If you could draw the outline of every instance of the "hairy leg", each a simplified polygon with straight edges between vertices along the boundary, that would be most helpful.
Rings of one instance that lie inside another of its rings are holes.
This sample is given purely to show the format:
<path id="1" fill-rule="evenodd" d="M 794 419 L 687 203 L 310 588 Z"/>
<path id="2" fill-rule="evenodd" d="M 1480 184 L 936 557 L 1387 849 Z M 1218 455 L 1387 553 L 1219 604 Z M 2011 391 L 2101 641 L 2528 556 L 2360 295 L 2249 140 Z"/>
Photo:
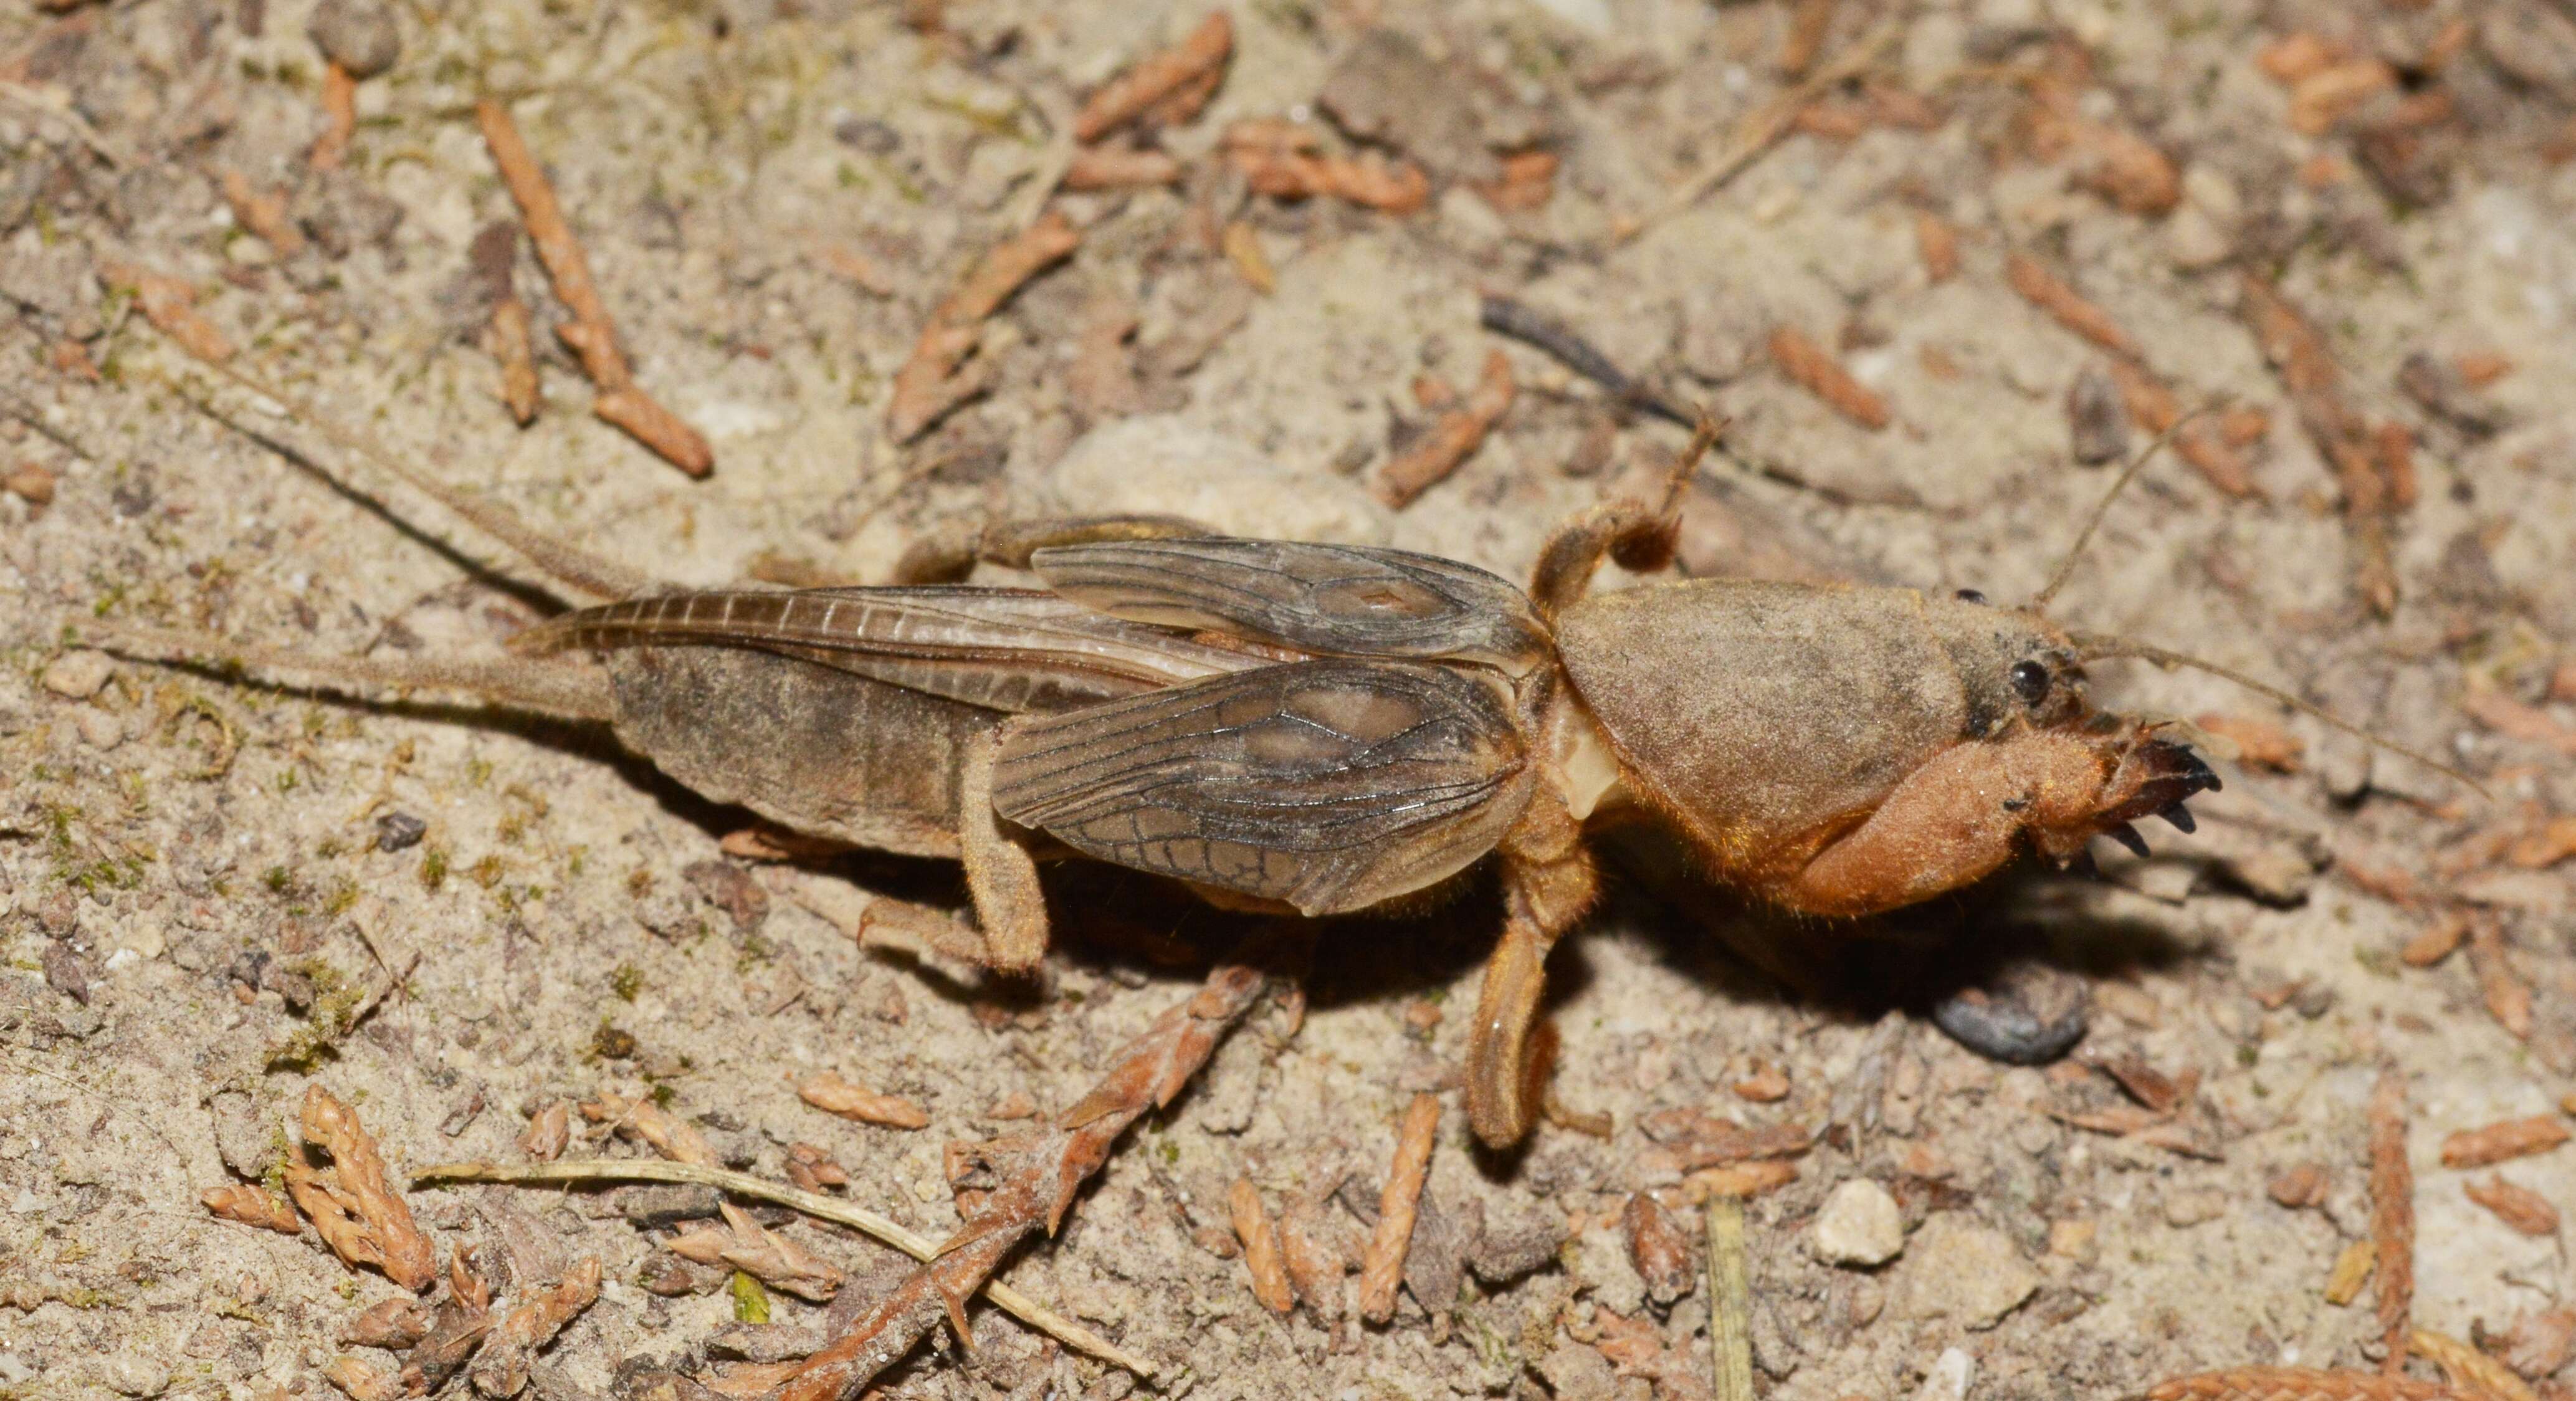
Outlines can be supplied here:
<path id="1" fill-rule="evenodd" d="M 1048 941 L 1048 917 L 1034 862 L 1028 851 L 1002 830 L 991 798 L 994 769 L 1003 740 L 999 728 L 971 741 L 963 757 L 959 793 L 959 836 L 968 889 L 983 931 L 989 964 L 1010 971 L 1032 967 L 1043 957 Z"/>
<path id="2" fill-rule="evenodd" d="M 1501 843 L 1506 909 L 1504 933 L 1488 964 L 1470 1034 L 1466 1079 L 1468 1114 L 1478 1138 L 1490 1147 L 1505 1148 L 1524 1137 L 1535 1120 L 1543 1095 L 1542 1064 L 1532 1061 L 1531 1044 L 1544 984 L 1544 962 L 1556 939 L 1582 915 L 1598 893 L 1597 875 L 1576 824 L 1557 795 L 1542 790 Z"/>
<path id="3" fill-rule="evenodd" d="M 1552 621 L 1562 610 L 1584 597 L 1603 558 L 1611 558 L 1630 571 L 1651 572 L 1669 566 L 1679 539 L 1681 495 L 1697 465 L 1716 439 L 1720 425 L 1704 420 L 1687 449 L 1674 461 L 1657 502 L 1624 497 L 1598 503 L 1558 526 L 1543 547 L 1533 572 L 1529 595 L 1542 616 Z"/>

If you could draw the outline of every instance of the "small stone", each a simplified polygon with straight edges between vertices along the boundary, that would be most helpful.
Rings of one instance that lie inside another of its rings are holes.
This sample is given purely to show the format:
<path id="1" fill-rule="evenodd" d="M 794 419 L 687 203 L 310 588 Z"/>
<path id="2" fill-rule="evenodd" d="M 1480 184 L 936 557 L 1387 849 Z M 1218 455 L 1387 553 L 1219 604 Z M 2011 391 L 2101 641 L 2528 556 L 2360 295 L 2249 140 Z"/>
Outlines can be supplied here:
<path id="1" fill-rule="evenodd" d="M 1617 1393 L 1617 1383 L 1609 1363 L 1596 1348 L 1569 1342 L 1552 1352 L 1538 1365 L 1539 1374 L 1558 1401 L 1610 1401 Z"/>
<path id="2" fill-rule="evenodd" d="M 52 503 L 56 493 L 56 475 L 40 464 L 29 462 L 22 464 L 0 479 L 0 486 L 36 507 Z"/>
<path id="3" fill-rule="evenodd" d="M 1906 1246 L 1900 1207 L 1884 1187 L 1868 1179 L 1852 1179 L 1841 1184 L 1830 1194 L 1815 1220 L 1810 1243 L 1817 1258 L 1831 1265 L 1875 1267 L 1895 1258 Z"/>
<path id="4" fill-rule="evenodd" d="M 85 744 L 102 751 L 112 750 L 125 740 L 125 730 L 119 716 L 93 707 L 82 710 L 75 718 L 75 726 Z"/>
<path id="5" fill-rule="evenodd" d="M 21 1385 L 38 1375 L 36 1369 L 14 1353 L 0 1352 L 0 1385 L 16 1386 Z"/>
<path id="6" fill-rule="evenodd" d="M 1943 1351 L 1928 1371 L 1924 1381 L 1915 1394 L 1914 1401 L 1963 1401 L 1974 1378 L 1975 1364 L 1973 1357 L 1962 1349 L 1953 1348 Z"/>
<path id="7" fill-rule="evenodd" d="M 2227 1214 L 2231 1204 L 2227 1194 L 2217 1189 L 2196 1189 L 2168 1193 L 2163 1200 L 2163 1214 L 2168 1224 L 2179 1229 L 2204 1224 Z"/>
<path id="8" fill-rule="evenodd" d="M 391 67 L 400 55 L 401 38 L 392 7 L 377 0 L 324 0 L 313 13 L 306 34 L 329 59 L 360 80 L 379 75 Z"/>
<path id="9" fill-rule="evenodd" d="M 105 1376 L 110 1386 L 120 1394 L 133 1397 L 151 1397 L 160 1395 L 169 1386 L 170 1374 L 166 1366 L 136 1354 L 128 1353 L 111 1362 L 106 1369 Z"/>
<path id="10" fill-rule="evenodd" d="M 376 845 L 380 851 L 389 853 L 402 851 L 418 844 L 426 834 L 427 826 L 425 821 L 409 813 L 397 811 L 380 816 L 376 823 L 378 834 Z"/>
<path id="11" fill-rule="evenodd" d="M 259 1180 L 268 1171 L 283 1141 L 274 1122 L 265 1121 L 250 1094 L 232 1089 L 216 1093 L 208 1101 L 217 1149 L 227 1168 L 246 1180 Z"/>
<path id="12" fill-rule="evenodd" d="M 100 690 L 112 674 L 113 663 L 105 653 L 87 650 L 77 650 L 65 653 L 48 666 L 42 676 L 42 683 L 49 691 L 68 699 L 86 699 Z"/>
<path id="13" fill-rule="evenodd" d="M 2037 1291 L 2041 1278 L 2023 1259 L 2009 1236 L 1952 1212 L 1931 1216 L 1910 1243 L 1896 1292 L 1902 1314 L 1918 1318 L 1947 1317 L 1974 1331 L 1992 1328 Z"/>
<path id="14" fill-rule="evenodd" d="M 2196 271 L 2226 262 L 2235 253 L 2233 241 L 2219 223 L 2196 205 L 2185 204 L 2168 220 L 2165 235 L 2168 255 L 2179 270 Z"/>
<path id="15" fill-rule="evenodd" d="M 2083 465 L 2098 465 L 2121 458 L 2127 449 L 2131 421 L 2119 389 L 2107 372 L 2096 366 L 2088 366 L 2076 379 L 2067 393 L 2066 410 L 2070 425 L 2072 456 Z"/>

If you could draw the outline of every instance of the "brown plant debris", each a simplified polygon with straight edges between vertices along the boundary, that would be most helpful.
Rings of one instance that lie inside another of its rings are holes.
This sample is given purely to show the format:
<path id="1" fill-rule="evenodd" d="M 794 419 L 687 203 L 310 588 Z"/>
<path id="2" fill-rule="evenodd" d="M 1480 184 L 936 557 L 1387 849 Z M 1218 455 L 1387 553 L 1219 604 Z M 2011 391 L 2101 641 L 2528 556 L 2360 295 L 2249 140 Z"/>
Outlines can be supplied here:
<path id="1" fill-rule="evenodd" d="M 1295 1292 L 1317 1318 L 1328 1322 L 1342 1315 L 1346 1302 L 1343 1281 L 1353 1263 L 1337 1223 L 1327 1216 L 1316 1199 L 1309 1197 L 1296 1200 L 1280 1219 L 1282 1260 Z"/>
<path id="2" fill-rule="evenodd" d="M 799 1189 L 810 1192 L 820 1192 L 828 1188 L 849 1186 L 848 1172 L 819 1145 L 797 1141 L 789 1145 L 784 1166 L 789 1178 Z"/>
<path id="3" fill-rule="evenodd" d="M 1292 1281 L 1286 1270 L 1281 1235 L 1263 1205 L 1259 1191 L 1249 1178 L 1237 1177 L 1231 1185 L 1227 1196 L 1231 1228 L 1240 1243 L 1255 1298 L 1266 1308 L 1283 1315 L 1293 1310 L 1296 1300 Z"/>
<path id="4" fill-rule="evenodd" d="M 1650 1193 L 1642 1192 L 1631 1195 L 1620 1217 L 1630 1261 L 1644 1283 L 1648 1297 L 1664 1309 L 1695 1289 L 1700 1267 L 1690 1239 L 1672 1213 Z"/>
<path id="5" fill-rule="evenodd" d="M 340 1334 L 340 1341 L 350 1345 L 374 1347 L 398 1351 L 414 1348 L 425 1336 L 434 1318 L 430 1306 L 415 1297 L 399 1297 L 381 1301 L 353 1317 Z"/>
<path id="6" fill-rule="evenodd" d="M 2494 1354 L 2518 1375 L 2533 1380 L 2549 1377 L 2563 1369 L 2576 1354 L 2576 1307 L 2564 1306 L 2523 1312 L 2499 1334 L 2472 1327 L 2479 1345 Z"/>
<path id="7" fill-rule="evenodd" d="M 1395 215 L 1414 214 L 1429 205 L 1430 185 L 1427 175 L 1417 166 L 1370 151 L 1355 157 L 1323 154 L 1323 135 L 1310 125 L 1272 117 L 1238 122 L 1226 130 L 1223 147 L 1227 159 L 1245 178 L 1253 192 L 1287 201 L 1327 196 Z"/>
<path id="8" fill-rule="evenodd" d="M 982 324 L 1036 274 L 1073 254 L 1081 235 L 1060 211 L 1049 211 L 1026 230 L 988 250 L 955 291 L 932 312 L 909 358 L 897 374 L 889 401 L 888 429 L 897 442 L 907 442 L 991 386 L 990 363 L 967 364 L 982 343 Z"/>
<path id="9" fill-rule="evenodd" d="M 2518 1040 L 2529 1040 L 2533 1023 L 2533 991 L 2511 964 L 2505 947 L 2501 920 L 2491 912 L 2481 911 L 2470 918 L 2467 947 L 2470 964 L 2480 986 L 2482 1000 L 2499 1025 Z"/>
<path id="10" fill-rule="evenodd" d="M 2560 1213 L 2547 1199 L 2530 1189 L 2504 1179 L 2500 1174 L 2490 1174 L 2487 1180 L 2464 1183 L 2464 1191 L 2469 1198 L 2492 1213 L 2512 1229 L 2524 1235 L 2543 1238 L 2555 1237 L 2560 1227 Z"/>
<path id="11" fill-rule="evenodd" d="M 1444 411 L 1419 440 L 1382 466 L 1374 486 L 1375 495 L 1388 506 L 1400 509 L 1455 471 L 1478 447 L 1509 410 L 1517 392 L 1508 358 L 1499 350 L 1489 351 L 1475 389 L 1453 408 Z"/>
<path id="12" fill-rule="evenodd" d="M 1832 355 L 1798 329 L 1784 325 L 1773 329 L 1768 344 L 1770 357 L 1789 378 L 1848 419 L 1871 431 L 1882 431 L 1893 419 L 1884 398 L 1855 379 Z"/>
<path id="13" fill-rule="evenodd" d="M 463 1249 L 453 1252 L 447 1274 L 448 1287 L 433 1307 L 429 1327 L 413 1349 L 400 1374 L 407 1395 L 422 1396 L 439 1390 L 465 1365 L 492 1327 L 489 1285 L 474 1269 Z"/>
<path id="14" fill-rule="evenodd" d="M 302 1234 L 303 1222 L 289 1202 L 254 1184 L 229 1184 L 208 1189 L 199 1198 L 209 1212 L 220 1218 L 293 1236 Z"/>
<path id="15" fill-rule="evenodd" d="M 2146 1401 L 2493 1401 L 2478 1394 L 2457 1390 L 2447 1385 L 2357 1371 L 2282 1367 L 2249 1367 L 2188 1376 L 2160 1382 L 2146 1391 Z"/>
<path id="16" fill-rule="evenodd" d="M 1958 232 L 1955 224 L 1928 210 L 1918 209 L 1912 214 L 1918 253 L 1929 281 L 1934 284 L 1946 283 L 1958 274 L 1961 264 Z"/>
<path id="17" fill-rule="evenodd" d="M 1553 196 L 1562 158 L 1551 151 L 1523 151 L 1504 156 L 1500 163 L 1501 175 L 1493 181 L 1479 183 L 1473 188 L 1496 210 L 1506 213 L 1521 213 L 1543 208 Z"/>
<path id="18" fill-rule="evenodd" d="M 859 1230 L 921 1261 L 936 1258 L 937 1242 L 913 1232 L 881 1214 L 804 1189 L 783 1186 L 746 1173 L 700 1164 L 647 1160 L 602 1160 L 507 1165 L 483 1162 L 441 1164 L 421 1169 L 415 1181 L 448 1180 L 544 1184 L 619 1181 L 647 1181 L 707 1185 L 739 1197 L 774 1202 L 815 1218 Z M 984 1291 L 997 1306 L 1075 1349 L 1149 1377 L 1154 1373 L 1147 1363 L 1005 1284 L 987 1283 Z"/>
<path id="19" fill-rule="evenodd" d="M 2247 766 L 2285 774 L 2298 772 L 2305 753 L 2305 742 L 2276 722 L 2258 717 L 2208 713 L 2198 716 L 2194 723 L 2202 730 L 2230 741 L 2237 747 L 2239 762 Z"/>
<path id="20" fill-rule="evenodd" d="M 354 1401 L 397 1401 L 408 1394 L 397 1375 L 386 1373 L 357 1357 L 341 1354 L 325 1366 L 323 1373 L 326 1380 Z"/>
<path id="21" fill-rule="evenodd" d="M 2387 617 L 2398 599 L 2389 516 L 2398 508 L 2396 486 L 2368 422 L 2348 403 L 2339 369 L 2324 339 L 2307 317 L 2274 286 L 2249 272 L 2241 281 L 2240 313 L 2278 374 L 2312 443 L 2335 474 L 2342 491 L 2347 533 L 2353 545 L 2355 588 L 2376 616 Z"/>
<path id="22" fill-rule="evenodd" d="M 320 101 L 324 119 L 324 129 L 307 152 L 308 167 L 317 172 L 335 171 L 344 164 L 353 139 L 357 118 L 356 104 L 357 76 L 335 60 L 326 64 Z"/>
<path id="23" fill-rule="evenodd" d="M 301 1159 L 291 1160 L 285 1168 L 285 1184 L 291 1197 L 333 1252 L 349 1266 L 375 1266 L 398 1285 L 416 1291 L 429 1287 L 438 1278 L 434 1244 L 417 1227 L 402 1197 L 388 1186 L 383 1158 L 353 1111 L 317 1084 L 309 1086 L 301 1110 L 301 1128 L 307 1151 L 318 1149 L 331 1160 L 328 1166 L 316 1167 Z"/>
<path id="24" fill-rule="evenodd" d="M 220 167 L 219 181 L 225 200 L 239 225 L 269 245 L 278 258 L 291 258 L 304 250 L 309 242 L 288 214 L 286 201 L 280 194 L 255 188 L 243 172 L 230 166 Z"/>
<path id="25" fill-rule="evenodd" d="M 612 319 L 592 277 L 585 252 L 565 217 L 550 182 L 524 141 L 505 105 L 485 98 L 476 104 L 477 118 L 493 158 L 571 320 L 557 328 L 558 337 L 577 354 L 597 390 L 594 414 L 623 430 L 691 476 L 705 476 L 713 466 L 712 452 L 703 437 L 636 386 L 630 365 L 618 347 Z"/>
<path id="26" fill-rule="evenodd" d="M 1710 1335 L 1715 1401 L 1753 1401 L 1749 1266 L 1742 1207 L 1735 1199 L 1712 1197 L 1705 1206 L 1705 1230 L 1711 1305 Z"/>
<path id="27" fill-rule="evenodd" d="M 528 1126 L 517 1141 L 520 1150 L 539 1161 L 551 1161 L 560 1156 L 569 1143 L 569 1125 L 570 1107 L 567 1101 L 557 1100 L 549 1103 L 532 1116 Z"/>
<path id="28" fill-rule="evenodd" d="M 664 1242 L 667 1249 L 695 1263 L 735 1268 L 771 1286 L 816 1302 L 828 1302 L 846 1279 L 838 1268 L 814 1256 L 785 1237 L 767 1229 L 731 1203 L 721 1203 L 722 1226 L 700 1225 Z"/>
<path id="29" fill-rule="evenodd" d="M 2071 332 L 2125 359 L 2138 360 L 2141 353 L 2138 345 L 2105 310 L 2086 299 L 2038 260 L 2016 252 L 2006 262 L 2006 279 L 2015 292 Z"/>
<path id="30" fill-rule="evenodd" d="M 1392 1317 L 1441 1115 L 1440 1101 L 1432 1094 L 1417 1094 L 1408 1106 L 1398 1129 L 1396 1150 L 1380 1196 L 1378 1221 L 1362 1258 L 1359 1310 L 1366 1322 L 1382 1326 Z"/>
<path id="31" fill-rule="evenodd" d="M 2217 428 L 2199 420 L 2183 425 L 2176 433 L 2175 450 L 2217 490 L 2242 500 L 2260 497 L 2240 444 L 2231 440 L 2223 423 Z M 2178 397 L 2141 364 L 2117 358 L 2110 363 L 2110 374 L 2119 386 L 2130 415 L 2144 430 L 2158 435 L 2173 429 L 2183 416 Z"/>
<path id="32" fill-rule="evenodd" d="M 2459 708 L 2472 719 L 2509 738 L 2550 748 L 2564 755 L 2576 756 L 2576 728 L 2563 724 L 2539 707 L 2531 706 L 2502 691 L 2491 689 L 2470 689 L 2459 700 Z"/>
<path id="33" fill-rule="evenodd" d="M 533 1290 L 502 1318 L 487 1336 L 469 1374 L 473 1388 L 487 1398 L 513 1397 L 525 1388 L 535 1353 L 547 1345 L 568 1323 L 598 1299 L 603 1269 L 598 1256 L 585 1256 L 560 1282 Z"/>
<path id="34" fill-rule="evenodd" d="M 1792 12 L 1788 30 L 1783 40 L 1778 62 L 1778 69 L 1785 78 L 1801 78 L 1810 70 L 1821 53 L 1830 29 L 1836 6 L 1835 0 L 1799 0 Z"/>
<path id="35" fill-rule="evenodd" d="M 520 226 L 498 220 L 479 231 L 470 247 L 469 262 L 482 282 L 492 308 L 484 339 L 485 349 L 498 361 L 501 372 L 500 397 L 515 421 L 523 428 L 533 421 L 540 407 L 541 391 L 533 351 L 530 310 L 517 295 L 513 269 Z"/>
<path id="36" fill-rule="evenodd" d="M 2375 1295 L 2377 1320 L 2388 1352 L 2382 1367 L 2392 1377 L 2403 1367 L 2411 1324 L 2415 1230 L 2412 1171 L 2406 1153 L 2407 1108 L 2405 1082 L 2393 1068 L 2383 1072 L 2368 1106 L 2369 1195 L 2371 1206 L 2371 1231 L 2376 1267 Z"/>
<path id="37" fill-rule="evenodd" d="M 149 271 L 133 263 L 107 259 L 99 264 L 99 274 L 109 285 L 132 290 L 137 306 L 152 325 L 195 358 L 212 364 L 229 360 L 236 349 L 222 331 L 195 309 L 196 290 L 183 279 Z"/>
<path id="38" fill-rule="evenodd" d="M 798 1085 L 797 1093 L 804 1102 L 825 1112 L 864 1123 L 907 1130 L 923 1129 L 930 1121 L 927 1111 L 904 1096 L 871 1092 L 827 1072 L 811 1076 Z"/>
<path id="39" fill-rule="evenodd" d="M 2434 1362 L 2450 1386 L 2467 1393 L 2488 1397 L 2493 1401 L 2538 1401 L 2531 1388 L 2500 1361 L 2457 1339 L 2419 1328 L 2412 1333 L 2408 1343 L 2415 1354 Z"/>
<path id="40" fill-rule="evenodd" d="M 839 1335 L 778 1388 L 773 1401 L 845 1401 L 903 1355 L 944 1316 L 969 1345 L 963 1305 L 1017 1245 L 1039 1232 L 1057 1229 L 1082 1182 L 1100 1169 L 1121 1133 L 1148 1110 L 1168 1103 L 1206 1061 L 1224 1035 L 1252 1004 L 1266 982 L 1260 970 L 1243 964 L 1220 964 L 1197 993 L 1165 1014 L 1121 1052 L 1115 1066 L 1084 1098 L 1044 1129 L 975 1146 L 999 1184 L 983 1194 L 957 1234 L 939 1248 L 937 1258 L 849 1322 Z"/>
<path id="41" fill-rule="evenodd" d="M 1096 90 L 1086 101 L 1073 122 L 1074 140 L 1087 144 L 1132 121 L 1151 126 L 1176 125 L 1197 114 L 1221 84 L 1233 49 L 1233 26 L 1227 12 L 1214 11 L 1180 43 L 1142 59 Z"/>
<path id="42" fill-rule="evenodd" d="M 2346 1307 L 2355 1301 L 2374 1272 L 2377 1254 L 2370 1240 L 2357 1240 L 2348 1243 L 2338 1254 L 2330 1270 L 2322 1295 L 2326 1302 L 2336 1307 Z"/>
<path id="43" fill-rule="evenodd" d="M 2457 1168 L 2483 1167 L 2552 1150 L 2568 1141 L 2571 1131 L 2557 1118 L 2544 1115 L 2500 1122 L 2452 1133 L 2442 1143 L 2441 1160 L 2446 1167 Z"/>
<path id="44" fill-rule="evenodd" d="M 1797 1156 L 1809 1151 L 1814 1139 L 1804 1125 L 1778 1124 L 1749 1128 L 1693 1110 L 1675 1109 L 1648 1115 L 1639 1125 L 1656 1146 L 1640 1156 L 1638 1166 L 1649 1175 L 1668 1172 L 1691 1173 L 1700 1169 Z"/>
<path id="45" fill-rule="evenodd" d="M 2274 1202 L 2286 1208 L 2296 1209 L 2320 1205 L 2325 1199 L 2329 1186 L 2328 1172 L 2321 1163 L 2307 1162 L 2294 1165 L 2277 1176 L 2267 1186 L 2267 1193 Z"/>
<path id="46" fill-rule="evenodd" d="M 2461 945 L 2468 933 L 2472 920 L 2467 910 L 2451 909 L 2443 912 L 2400 950 L 2400 960 L 2412 967 L 2429 967 L 2439 964 Z"/>
<path id="47" fill-rule="evenodd" d="M 613 1093 L 604 1093 L 596 1100 L 582 1103 L 579 1110 L 589 1122 L 610 1124 L 622 1135 L 639 1139 L 664 1157 L 674 1161 L 712 1166 L 719 1162 L 713 1147 L 698 1130 L 649 1100 L 630 1100 Z"/>
<path id="48" fill-rule="evenodd" d="M 1060 187 L 1072 192 L 1147 188 L 1177 184 L 1183 172 L 1179 160 L 1167 153 L 1156 150 L 1121 147 L 1084 147 L 1075 152 L 1065 171 Z"/>

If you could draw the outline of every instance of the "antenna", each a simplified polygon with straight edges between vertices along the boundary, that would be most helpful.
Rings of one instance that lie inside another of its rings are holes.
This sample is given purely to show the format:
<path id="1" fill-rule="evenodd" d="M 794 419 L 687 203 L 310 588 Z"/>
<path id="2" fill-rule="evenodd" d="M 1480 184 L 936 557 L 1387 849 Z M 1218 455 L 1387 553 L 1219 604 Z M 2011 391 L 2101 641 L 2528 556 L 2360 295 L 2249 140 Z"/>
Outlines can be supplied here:
<path id="1" fill-rule="evenodd" d="M 2178 418 L 2133 456 L 2094 508 L 2083 527 L 2046 584 L 2027 606 L 2031 612 L 2044 612 L 2047 605 L 2068 580 L 2096 533 L 2109 508 L 2156 453 L 2179 435 L 2186 426 L 2222 407 L 2227 401 L 2222 400 L 2201 407 Z"/>

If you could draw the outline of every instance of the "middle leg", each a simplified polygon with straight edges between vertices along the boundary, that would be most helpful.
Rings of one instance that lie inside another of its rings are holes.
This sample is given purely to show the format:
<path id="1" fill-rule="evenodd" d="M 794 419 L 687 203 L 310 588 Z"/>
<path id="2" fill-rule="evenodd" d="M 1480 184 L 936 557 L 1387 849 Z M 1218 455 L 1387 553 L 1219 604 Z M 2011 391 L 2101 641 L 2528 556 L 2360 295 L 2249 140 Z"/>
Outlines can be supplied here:
<path id="1" fill-rule="evenodd" d="M 1543 1099 L 1545 1062 L 1532 1056 L 1532 1039 L 1544 986 L 1544 962 L 1556 939 L 1584 913 L 1598 893 L 1598 879 L 1579 826 L 1556 793 L 1543 788 L 1500 844 L 1507 918 L 1501 940 L 1488 963 L 1470 1035 L 1466 1076 L 1467 1104 L 1471 1125 L 1481 1141 L 1495 1149 L 1507 1148 L 1527 1135 Z"/>

